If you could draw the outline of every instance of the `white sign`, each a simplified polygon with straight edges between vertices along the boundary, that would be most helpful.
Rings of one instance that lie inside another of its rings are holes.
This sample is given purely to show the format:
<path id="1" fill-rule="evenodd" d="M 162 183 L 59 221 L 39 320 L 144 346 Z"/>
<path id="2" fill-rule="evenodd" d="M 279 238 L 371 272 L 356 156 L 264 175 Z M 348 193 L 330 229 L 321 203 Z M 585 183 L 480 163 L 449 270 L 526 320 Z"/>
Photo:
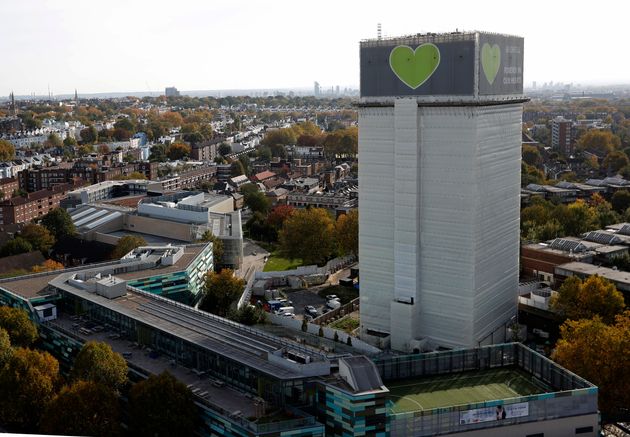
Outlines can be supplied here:
<path id="1" fill-rule="evenodd" d="M 465 424 L 485 422 L 508 419 L 518 417 L 523 417 L 529 415 L 528 404 L 526 401 L 525 403 L 520 403 L 504 405 L 499 405 L 495 407 L 488 407 L 471 410 L 468 410 L 460 412 L 460 424 Z"/>

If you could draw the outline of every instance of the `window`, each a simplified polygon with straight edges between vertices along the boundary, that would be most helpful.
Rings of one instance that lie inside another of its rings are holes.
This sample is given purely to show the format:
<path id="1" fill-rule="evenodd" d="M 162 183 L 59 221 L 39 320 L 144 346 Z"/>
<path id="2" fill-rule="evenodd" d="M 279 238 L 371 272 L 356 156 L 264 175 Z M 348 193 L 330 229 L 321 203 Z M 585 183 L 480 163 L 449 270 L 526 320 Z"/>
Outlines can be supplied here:
<path id="1" fill-rule="evenodd" d="M 589 427 L 584 427 L 576 428 L 575 433 L 575 434 L 579 434 L 592 433 L 593 431 L 593 427 L 591 426 L 587 426 Z"/>

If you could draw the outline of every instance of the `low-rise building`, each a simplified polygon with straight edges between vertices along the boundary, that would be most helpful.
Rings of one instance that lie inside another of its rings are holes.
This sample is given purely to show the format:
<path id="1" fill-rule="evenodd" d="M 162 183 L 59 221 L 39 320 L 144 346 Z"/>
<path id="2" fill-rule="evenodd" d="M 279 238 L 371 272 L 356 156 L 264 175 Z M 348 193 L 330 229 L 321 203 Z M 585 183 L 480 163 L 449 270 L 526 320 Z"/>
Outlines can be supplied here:
<path id="1" fill-rule="evenodd" d="M 19 181 L 15 178 L 2 178 L 0 181 L 0 201 L 11 197 L 20 189 Z"/>
<path id="2" fill-rule="evenodd" d="M 46 214 L 53 209 L 59 207 L 61 201 L 73 187 L 69 184 L 58 184 L 49 189 L 40 190 L 23 196 L 14 197 L 0 202 L 0 224 L 4 224 L 25 223 L 42 216 Z"/>

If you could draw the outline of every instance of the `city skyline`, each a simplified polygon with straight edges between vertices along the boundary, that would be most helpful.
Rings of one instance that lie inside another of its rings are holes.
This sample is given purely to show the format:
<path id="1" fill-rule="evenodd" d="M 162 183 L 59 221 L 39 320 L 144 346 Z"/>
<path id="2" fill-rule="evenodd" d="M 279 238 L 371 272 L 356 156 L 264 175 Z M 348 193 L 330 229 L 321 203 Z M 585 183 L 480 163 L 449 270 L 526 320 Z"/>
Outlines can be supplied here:
<path id="1" fill-rule="evenodd" d="M 0 13 L 6 17 L 29 17 L 25 20 L 8 20 L 0 32 L 0 40 L 12 42 L 2 48 L 6 67 L 0 74 L 0 95 L 8 95 L 12 90 L 17 95 L 73 94 L 76 88 L 81 93 L 134 92 L 163 92 L 164 87 L 175 85 L 179 90 L 309 89 L 315 80 L 325 86 L 358 87 L 358 41 L 376 36 L 377 23 L 382 23 L 383 37 L 429 31 L 442 32 L 481 29 L 499 33 L 520 34 L 526 38 L 525 84 L 551 82 L 594 84 L 623 83 L 630 61 L 617 55 L 614 45 L 602 45 L 591 35 L 605 32 L 609 40 L 621 40 L 624 5 L 615 5 L 618 12 L 598 21 L 593 19 L 597 12 L 566 11 L 566 5 L 535 2 L 528 11 L 508 12 L 502 3 L 494 1 L 477 4 L 457 2 L 450 8 L 427 4 L 417 5 L 395 2 L 386 10 L 374 3 L 320 3 L 317 8 L 279 2 L 260 4 L 244 0 L 221 5 L 184 1 L 175 8 L 167 2 L 135 2 L 131 4 L 119 1 L 88 5 L 78 2 L 55 3 L 37 0 L 0 4 Z M 600 68 L 599 59 L 606 59 L 606 69 Z M 579 31 L 587 25 L 590 32 Z"/>

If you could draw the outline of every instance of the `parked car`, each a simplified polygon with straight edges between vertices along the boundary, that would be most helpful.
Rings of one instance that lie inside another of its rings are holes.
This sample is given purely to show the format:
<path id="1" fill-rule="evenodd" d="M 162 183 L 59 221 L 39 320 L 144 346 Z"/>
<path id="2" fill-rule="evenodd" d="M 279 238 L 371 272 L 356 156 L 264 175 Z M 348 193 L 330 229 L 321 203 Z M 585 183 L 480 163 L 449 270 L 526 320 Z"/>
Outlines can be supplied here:
<path id="1" fill-rule="evenodd" d="M 315 307 L 311 305 L 307 305 L 306 307 L 305 305 L 304 312 L 305 314 L 314 318 L 319 316 L 319 313 Z"/>
<path id="2" fill-rule="evenodd" d="M 332 299 L 327 301 L 326 304 L 330 309 L 336 309 L 341 307 L 341 303 L 339 299 L 337 297 L 336 299 Z"/>
<path id="3" fill-rule="evenodd" d="M 335 299 L 339 299 L 337 295 L 327 295 L 326 297 L 326 301 L 335 300 Z"/>

